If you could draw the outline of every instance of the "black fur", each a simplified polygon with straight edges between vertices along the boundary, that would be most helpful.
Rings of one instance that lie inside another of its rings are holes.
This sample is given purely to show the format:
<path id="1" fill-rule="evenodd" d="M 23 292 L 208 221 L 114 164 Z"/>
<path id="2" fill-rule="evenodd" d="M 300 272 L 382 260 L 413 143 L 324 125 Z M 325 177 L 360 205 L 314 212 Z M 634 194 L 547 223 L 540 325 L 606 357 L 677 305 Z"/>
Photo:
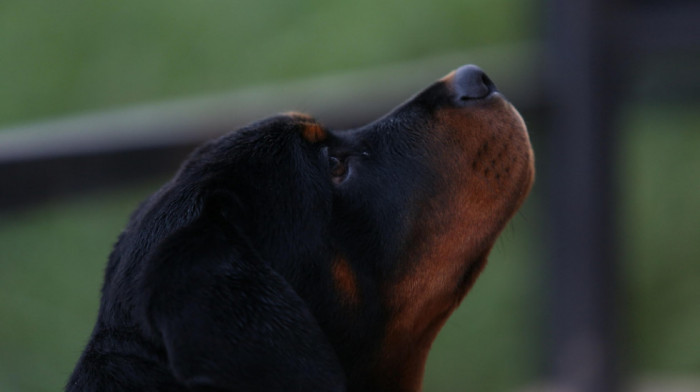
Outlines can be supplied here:
<path id="1" fill-rule="evenodd" d="M 331 189 L 327 179 L 327 160 L 319 147 L 305 142 L 296 130 L 301 125 L 289 117 L 276 117 L 253 125 L 203 146 L 193 154 L 173 180 L 152 196 L 136 211 L 115 247 L 107 268 L 99 316 L 91 339 L 68 385 L 70 391 L 148 390 L 154 391 L 235 389 L 245 391 L 298 390 L 341 391 L 345 379 L 335 354 L 307 305 L 289 284 L 286 276 L 303 285 L 318 286 L 319 273 L 311 273 L 328 253 L 326 236 L 331 209 Z"/>

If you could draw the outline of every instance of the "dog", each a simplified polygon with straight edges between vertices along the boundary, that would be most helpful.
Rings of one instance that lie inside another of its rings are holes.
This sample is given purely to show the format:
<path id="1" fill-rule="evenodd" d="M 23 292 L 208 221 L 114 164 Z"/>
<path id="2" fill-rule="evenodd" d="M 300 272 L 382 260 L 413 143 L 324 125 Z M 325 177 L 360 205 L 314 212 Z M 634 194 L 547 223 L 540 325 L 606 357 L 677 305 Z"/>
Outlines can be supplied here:
<path id="1" fill-rule="evenodd" d="M 67 384 L 66 391 L 420 391 L 427 353 L 439 330 L 479 276 L 497 236 L 525 199 L 534 181 L 534 156 L 523 119 L 480 68 L 468 64 L 440 79 L 380 119 L 354 130 L 328 130 L 307 114 L 289 113 L 267 118 L 209 142 L 194 151 L 171 180 L 141 204 L 118 239 L 106 268 L 99 312 L 94 330 Z"/>

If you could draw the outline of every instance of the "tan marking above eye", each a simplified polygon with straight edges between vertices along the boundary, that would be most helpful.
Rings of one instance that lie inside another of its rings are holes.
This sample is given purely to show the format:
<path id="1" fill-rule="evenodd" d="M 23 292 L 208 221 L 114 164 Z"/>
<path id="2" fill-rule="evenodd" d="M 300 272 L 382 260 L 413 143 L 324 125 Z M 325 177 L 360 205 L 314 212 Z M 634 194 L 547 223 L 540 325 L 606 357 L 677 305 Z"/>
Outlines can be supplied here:
<path id="1" fill-rule="evenodd" d="M 312 116 L 305 113 L 297 112 L 293 111 L 289 111 L 281 114 L 291 117 L 295 119 L 302 120 L 309 122 L 315 122 L 315 121 Z"/>
<path id="2" fill-rule="evenodd" d="M 327 137 L 327 133 L 320 124 L 314 122 L 314 123 L 309 122 L 303 124 L 304 127 L 302 131 L 302 137 L 308 141 L 312 143 L 316 143 L 325 140 Z"/>
<path id="3" fill-rule="evenodd" d="M 302 128 L 300 131 L 302 137 L 311 143 L 315 143 L 323 141 L 327 138 L 327 134 L 325 129 L 311 116 L 304 113 L 296 112 L 287 112 L 282 114 L 297 120 L 301 123 Z"/>

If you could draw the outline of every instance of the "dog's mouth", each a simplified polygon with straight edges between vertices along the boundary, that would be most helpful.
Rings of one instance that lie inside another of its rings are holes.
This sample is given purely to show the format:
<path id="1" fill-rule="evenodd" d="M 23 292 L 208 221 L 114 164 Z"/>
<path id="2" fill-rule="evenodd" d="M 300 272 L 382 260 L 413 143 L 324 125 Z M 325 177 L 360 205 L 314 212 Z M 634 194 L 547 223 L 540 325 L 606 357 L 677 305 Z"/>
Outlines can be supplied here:
<path id="1" fill-rule="evenodd" d="M 526 126 L 520 114 L 510 102 L 500 93 L 491 79 L 478 66 L 466 65 L 449 74 L 441 80 L 452 94 L 452 105 L 437 111 L 438 122 L 445 125 L 442 138 L 459 147 L 461 170 L 455 168 L 454 172 L 469 173 L 461 176 L 462 183 L 467 184 L 471 190 L 462 192 L 474 194 L 474 188 L 483 193 L 481 206 L 487 202 L 507 198 L 509 206 L 503 212 L 507 219 L 519 207 L 532 184 L 534 177 L 534 158 Z M 505 196 L 516 193 L 519 197 Z"/>
<path id="2" fill-rule="evenodd" d="M 505 224 L 522 204 L 534 181 L 534 156 L 525 123 L 517 110 L 498 91 L 492 91 L 470 102 L 469 107 L 458 107 L 439 110 L 436 114 L 439 126 L 434 130 L 439 134 L 441 157 L 437 158 L 445 189 L 437 197 L 452 207 L 451 229 L 471 242 L 470 249 L 490 246 Z"/>

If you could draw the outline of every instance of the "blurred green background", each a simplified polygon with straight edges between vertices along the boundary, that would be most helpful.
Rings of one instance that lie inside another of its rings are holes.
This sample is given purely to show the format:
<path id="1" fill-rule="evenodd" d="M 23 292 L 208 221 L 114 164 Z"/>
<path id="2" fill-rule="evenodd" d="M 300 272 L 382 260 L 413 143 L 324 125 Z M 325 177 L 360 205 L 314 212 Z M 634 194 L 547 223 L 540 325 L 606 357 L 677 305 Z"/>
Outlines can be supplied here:
<path id="1" fill-rule="evenodd" d="M 236 1 L 128 0 L 117 2 L 3 0 L 0 4 L 0 129 L 51 118 L 177 98 L 224 92 L 240 88 L 388 64 L 495 45 L 539 41 L 542 37 L 543 4 L 532 0 L 406 1 Z M 700 153 L 700 102 L 654 101 L 641 96 L 626 102 L 620 119 L 619 194 L 623 291 L 620 302 L 622 353 L 628 378 L 700 378 L 700 240 Z M 136 204 L 166 179 L 161 178 L 122 189 L 94 192 L 21 210 L 0 212 L 0 392 L 61 390 L 87 339 L 95 319 L 103 268 L 110 248 Z M 538 384 L 543 376 L 545 297 L 542 206 L 538 188 L 501 237 L 480 280 L 439 336 L 429 358 L 424 391 L 508 391 Z M 533 135 L 543 131 L 541 122 L 529 121 Z M 555 163 L 539 160 L 538 167 Z"/>

